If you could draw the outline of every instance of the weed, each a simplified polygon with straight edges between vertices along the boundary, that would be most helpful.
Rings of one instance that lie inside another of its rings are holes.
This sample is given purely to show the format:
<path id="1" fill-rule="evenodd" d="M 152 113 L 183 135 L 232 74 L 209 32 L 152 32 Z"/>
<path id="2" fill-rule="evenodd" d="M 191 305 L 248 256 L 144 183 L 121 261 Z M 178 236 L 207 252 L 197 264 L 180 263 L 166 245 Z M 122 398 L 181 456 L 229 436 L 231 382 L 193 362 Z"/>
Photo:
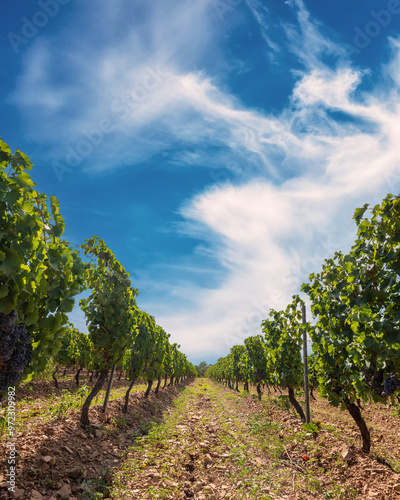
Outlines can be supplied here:
<path id="1" fill-rule="evenodd" d="M 335 485 L 330 491 L 325 490 L 322 492 L 323 496 L 323 498 L 328 500 L 333 499 L 341 499 L 350 500 L 356 498 L 357 493 L 355 489 L 348 486 L 344 487 L 339 485 Z"/>
<path id="2" fill-rule="evenodd" d="M 285 410 L 289 410 L 290 408 L 290 404 L 289 397 L 286 395 L 281 395 L 279 396 L 278 397 L 276 401 L 275 401 L 278 407 Z"/>
<path id="3" fill-rule="evenodd" d="M 72 393 L 67 390 L 62 391 L 61 401 L 58 402 L 52 406 L 49 407 L 46 416 L 54 417 L 58 419 L 62 418 L 66 415 L 68 411 L 72 409 L 76 409 L 80 408 L 89 393 L 90 387 L 84 385 L 76 393 Z"/>
<path id="4" fill-rule="evenodd" d="M 315 438 L 317 437 L 318 433 L 318 428 L 317 424 L 313 422 L 309 422 L 302 425 L 302 429 L 305 431 L 306 435 L 307 436 L 311 436 Z"/>

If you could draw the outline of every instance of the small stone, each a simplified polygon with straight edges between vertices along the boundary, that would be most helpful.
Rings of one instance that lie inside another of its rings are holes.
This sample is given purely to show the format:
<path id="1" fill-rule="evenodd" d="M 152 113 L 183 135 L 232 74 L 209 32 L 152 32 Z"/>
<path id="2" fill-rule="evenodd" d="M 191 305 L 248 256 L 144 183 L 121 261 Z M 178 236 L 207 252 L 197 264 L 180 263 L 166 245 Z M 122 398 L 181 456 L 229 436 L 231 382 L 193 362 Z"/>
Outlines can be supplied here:
<path id="1" fill-rule="evenodd" d="M 50 470 L 50 466 L 46 463 L 42 463 L 41 466 L 42 473 L 43 472 L 48 472 Z"/>
<path id="2" fill-rule="evenodd" d="M 351 449 L 348 447 L 346 446 L 341 449 L 341 455 L 343 459 L 347 461 L 351 459 L 353 457 L 353 453 Z"/>
<path id="3" fill-rule="evenodd" d="M 54 465 L 55 463 L 55 458 L 51 456 L 48 455 L 43 457 L 43 462 L 48 464 L 49 465 Z"/>
<path id="4" fill-rule="evenodd" d="M 19 500 L 23 498 L 25 491 L 26 490 L 22 489 L 15 487 L 15 490 L 13 491 L 9 491 L 9 493 L 10 497 L 16 499 L 14 500 Z"/>
<path id="5" fill-rule="evenodd" d="M 73 479 L 76 479 L 80 477 L 81 475 L 81 469 L 79 467 L 77 467 L 73 469 L 69 472 L 69 474 Z"/>
<path id="6" fill-rule="evenodd" d="M 158 483 L 161 479 L 161 474 L 157 473 L 154 473 L 152 476 L 153 483 Z"/>
<path id="7" fill-rule="evenodd" d="M 72 492 L 70 486 L 66 484 L 64 484 L 57 492 L 60 497 L 60 500 L 69 500 L 69 498 Z"/>
<path id="8" fill-rule="evenodd" d="M 30 499 L 33 500 L 43 500 L 43 497 L 41 493 L 36 490 L 32 490 Z"/>

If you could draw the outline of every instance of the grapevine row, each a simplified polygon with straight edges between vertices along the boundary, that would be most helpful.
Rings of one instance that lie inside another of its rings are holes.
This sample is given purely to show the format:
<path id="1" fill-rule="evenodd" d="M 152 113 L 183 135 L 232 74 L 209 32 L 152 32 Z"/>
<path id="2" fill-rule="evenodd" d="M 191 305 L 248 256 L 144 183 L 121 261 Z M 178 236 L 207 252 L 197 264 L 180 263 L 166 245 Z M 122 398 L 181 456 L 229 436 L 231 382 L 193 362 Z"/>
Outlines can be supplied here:
<path id="1" fill-rule="evenodd" d="M 205 374 L 211 378 L 223 382 L 232 387 L 240 381 L 248 388 L 249 383 L 255 384 L 261 399 L 261 384 L 287 388 L 290 400 L 304 421 L 304 412 L 294 397 L 294 389 L 302 386 L 303 370 L 301 332 L 305 328 L 312 341 L 312 352 L 309 365 L 310 387 L 318 387 L 320 395 L 327 398 L 330 404 L 348 410 L 361 432 L 363 452 L 369 452 L 371 443 L 369 430 L 362 415 L 360 402 L 383 402 L 385 397 L 393 397 L 400 384 L 398 379 L 400 369 L 400 197 L 389 194 L 380 204 L 371 208 L 367 204 L 355 211 L 354 217 L 357 227 L 357 236 L 348 255 L 337 251 L 333 257 L 324 261 L 321 272 L 309 275 L 309 282 L 302 285 L 301 290 L 308 295 L 315 324 L 301 324 L 301 311 L 302 301 L 297 295 L 284 311 L 270 311 L 269 317 L 261 323 L 262 333 L 244 340 L 244 346 L 233 346 L 228 356 L 222 358 Z"/>
<path id="2" fill-rule="evenodd" d="M 4 394 L 8 386 L 31 380 L 43 371 L 50 358 L 60 365 L 75 365 L 98 370 L 99 377 L 83 405 L 81 417 L 82 424 L 90 425 L 88 413 L 91 401 L 101 389 L 111 370 L 116 367 L 124 368 L 131 382 L 125 401 L 125 412 L 128 406 L 129 393 L 135 380 L 140 376 L 148 381 L 147 397 L 154 380 L 158 380 L 157 392 L 163 377 L 170 377 L 170 382 L 195 375 L 196 369 L 179 350 L 180 345 L 169 343 L 169 335 L 155 321 L 154 317 L 139 309 L 136 302 L 137 290 L 133 288 L 127 272 L 102 239 L 97 236 L 88 239 L 78 249 L 62 238 L 65 225 L 59 210 L 58 200 L 38 192 L 29 172 L 33 165 L 28 157 L 18 150 L 13 154 L 8 145 L 0 139 L 0 393 Z M 89 289 L 89 297 L 80 301 L 80 305 L 85 314 L 89 332 L 86 336 L 68 323 L 68 314 L 74 307 L 76 294 Z M 88 261 L 81 260 L 81 250 Z"/>

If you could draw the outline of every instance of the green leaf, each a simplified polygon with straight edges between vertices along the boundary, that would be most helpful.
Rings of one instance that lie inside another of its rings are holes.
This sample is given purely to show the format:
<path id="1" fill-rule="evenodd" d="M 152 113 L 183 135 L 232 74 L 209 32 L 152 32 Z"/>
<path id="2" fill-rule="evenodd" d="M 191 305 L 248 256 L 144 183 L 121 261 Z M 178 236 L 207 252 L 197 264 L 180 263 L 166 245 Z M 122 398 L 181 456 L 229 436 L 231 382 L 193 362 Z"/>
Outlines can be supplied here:
<path id="1" fill-rule="evenodd" d="M 358 208 L 356 209 L 353 216 L 353 220 L 354 218 L 356 222 L 358 225 L 364 214 L 368 208 L 370 206 L 367 203 L 362 206 L 364 207 Z"/>
<path id="2" fill-rule="evenodd" d="M 34 312 L 30 313 L 25 316 L 25 322 L 27 326 L 35 325 L 37 323 L 38 319 L 38 314 L 35 310 Z"/>
<path id="3" fill-rule="evenodd" d="M 36 186 L 36 185 L 31 178 L 27 172 L 21 172 L 16 178 L 17 182 L 23 187 L 32 188 Z"/>
<path id="4" fill-rule="evenodd" d="M 60 306 L 61 310 L 62 310 L 65 312 L 70 312 L 73 310 L 74 304 L 75 303 L 74 298 L 70 297 L 66 297 L 62 299 Z"/>
<path id="5" fill-rule="evenodd" d="M 6 247 L 4 250 L 5 257 L 1 260 L 0 265 L 0 272 L 7 276 L 10 276 L 18 272 L 21 262 L 20 258 L 17 252 L 14 250 Z"/>
<path id="6" fill-rule="evenodd" d="M 19 200 L 21 198 L 21 194 L 19 190 L 14 189 L 12 190 L 7 192 L 5 197 L 5 201 L 11 206 L 15 205 Z"/>
<path id="7" fill-rule="evenodd" d="M 5 168 L 7 167 L 10 161 L 11 151 L 9 147 L 5 142 L 0 139 L 0 167 L 4 169 Z"/>
<path id="8" fill-rule="evenodd" d="M 15 153 L 11 158 L 11 164 L 13 168 L 16 173 L 21 173 L 26 169 L 30 171 L 33 165 L 28 156 L 17 149 Z"/>

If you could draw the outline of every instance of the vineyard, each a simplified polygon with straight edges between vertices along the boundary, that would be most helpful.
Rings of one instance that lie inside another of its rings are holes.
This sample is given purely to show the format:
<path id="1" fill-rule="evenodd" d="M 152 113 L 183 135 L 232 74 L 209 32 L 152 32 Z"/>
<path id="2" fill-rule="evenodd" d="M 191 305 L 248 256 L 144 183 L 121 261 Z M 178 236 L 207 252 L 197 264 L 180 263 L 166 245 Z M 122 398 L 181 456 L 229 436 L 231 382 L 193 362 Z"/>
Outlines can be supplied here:
<path id="1" fill-rule="evenodd" d="M 398 415 L 396 409 L 379 404 L 365 406 L 365 418 L 372 427 L 371 436 L 374 453 L 365 454 L 360 451 L 360 437 L 356 426 L 345 412 L 331 408 L 328 402 L 317 395 L 311 406 L 312 421 L 318 425 L 316 429 L 302 425 L 287 396 L 272 389 L 259 400 L 256 388 L 251 385 L 249 395 L 239 383 L 240 392 L 203 379 L 171 386 L 145 397 L 146 383 L 135 384 L 132 390 L 128 414 L 123 412 L 124 394 L 130 382 L 123 377 L 115 382 L 106 416 L 101 412 L 105 391 L 100 393 L 91 410 L 93 432 L 85 432 L 80 423 L 80 408 L 84 394 L 91 387 L 90 372 L 81 374 L 82 386 L 77 389 L 74 370 L 68 369 L 66 375 L 60 374 L 57 390 L 51 377 L 24 384 L 20 387 L 17 408 L 18 475 L 19 483 L 15 496 L 8 496 L 4 489 L 0 490 L 1 498 L 73 498 L 154 499 L 197 498 L 201 500 L 213 498 L 240 499 L 395 499 L 399 498 L 400 478 Z M 304 405 L 304 393 L 296 391 L 300 404 Z M 6 465 L 3 461 L 0 472 L 5 480 Z M 7 452 L 4 443 L 1 451 Z"/>
<path id="2" fill-rule="evenodd" d="M 379 206 L 357 208 L 354 217 L 358 234 L 348 254 L 337 253 L 301 287 L 304 299 L 297 294 L 283 311 L 270 310 L 257 335 L 248 337 L 207 370 L 205 379 L 196 379 L 197 371 L 151 314 L 139 309 L 136 299 L 139 293 L 122 264 L 100 236 L 93 236 L 78 247 L 62 238 L 65 227 L 57 198 L 39 193 L 29 174 L 33 163 L 19 150 L 14 153 L 0 140 L 1 225 L 0 244 L 0 382 L 4 457 L 0 498 L 54 499 L 93 498 L 364 498 L 391 499 L 400 496 L 398 431 L 400 371 L 400 197 L 388 195 Z M 81 292 L 87 292 L 79 302 L 88 326 L 87 336 L 70 323 L 68 316 Z M 312 352 L 307 362 L 310 393 L 304 393 L 304 334 L 312 339 Z M 313 321 L 305 321 L 305 300 L 310 302 Z M 308 400 L 312 413 L 308 419 Z"/>

